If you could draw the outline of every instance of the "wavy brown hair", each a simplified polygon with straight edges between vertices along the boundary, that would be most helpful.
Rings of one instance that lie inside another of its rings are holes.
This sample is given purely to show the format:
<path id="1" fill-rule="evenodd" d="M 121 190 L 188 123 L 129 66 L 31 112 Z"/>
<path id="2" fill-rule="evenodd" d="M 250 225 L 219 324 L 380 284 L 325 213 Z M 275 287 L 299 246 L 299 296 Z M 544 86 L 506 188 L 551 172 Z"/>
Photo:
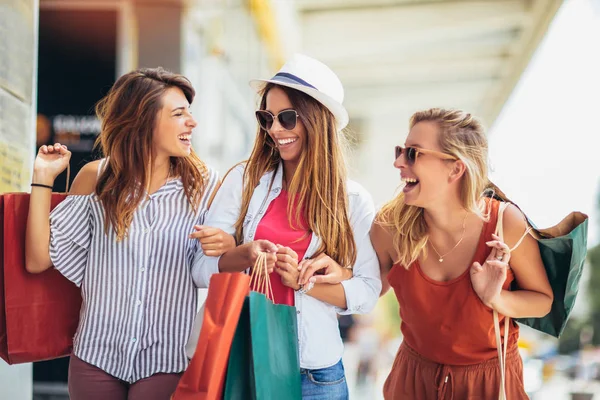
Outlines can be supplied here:
<path id="1" fill-rule="evenodd" d="M 409 125 L 411 129 L 418 123 L 426 121 L 436 123 L 440 130 L 439 143 L 442 152 L 449 154 L 461 160 L 465 165 L 466 171 L 461 180 L 460 200 L 464 209 L 477 215 L 486 222 L 489 218 L 489 211 L 484 197 L 505 195 L 488 178 L 488 145 L 484 128 L 477 118 L 461 110 L 449 110 L 436 108 L 417 112 L 411 117 Z M 392 235 L 397 258 L 394 262 L 407 268 L 425 251 L 429 236 L 423 208 L 405 204 L 404 195 L 401 191 L 395 198 L 383 206 L 376 218 L 376 223 L 387 229 Z"/>
<path id="2" fill-rule="evenodd" d="M 297 203 L 304 207 L 297 207 L 294 217 L 289 211 L 288 216 L 291 226 L 300 226 L 302 211 L 310 230 L 322 239 L 322 243 L 316 254 L 325 253 L 344 267 L 352 267 L 356 259 L 356 246 L 349 220 L 347 191 L 346 184 L 347 174 L 343 151 L 345 140 L 344 134 L 337 130 L 334 117 L 328 109 L 308 95 L 290 88 L 279 86 L 286 93 L 306 130 L 306 139 L 296 171 L 288 186 L 289 199 L 288 210 L 292 210 Z M 277 168 L 281 160 L 277 147 L 268 133 L 259 127 L 254 146 L 244 172 L 244 185 L 240 216 L 235 225 L 237 242 L 241 243 L 243 223 L 255 188 L 264 174 Z M 268 83 L 261 92 L 260 110 L 265 110 L 267 94 L 276 85 Z"/>
<path id="3" fill-rule="evenodd" d="M 99 176 L 95 191 L 104 208 L 105 216 L 105 231 L 108 232 L 111 226 L 114 230 L 119 241 L 125 238 L 136 209 L 146 196 L 146 189 L 152 172 L 153 148 L 153 136 L 158 114 L 162 107 L 162 97 L 169 88 L 180 88 L 191 105 L 196 92 L 187 78 L 160 68 L 151 69 L 141 69 L 125 74 L 117 80 L 108 93 L 96 106 L 96 113 L 101 122 L 101 132 L 96 143 L 107 159 L 106 167 Z M 207 167 L 193 151 L 186 157 L 171 157 L 170 162 L 172 176 L 179 176 L 183 183 L 185 193 L 189 203 L 196 213 L 207 184 Z"/>

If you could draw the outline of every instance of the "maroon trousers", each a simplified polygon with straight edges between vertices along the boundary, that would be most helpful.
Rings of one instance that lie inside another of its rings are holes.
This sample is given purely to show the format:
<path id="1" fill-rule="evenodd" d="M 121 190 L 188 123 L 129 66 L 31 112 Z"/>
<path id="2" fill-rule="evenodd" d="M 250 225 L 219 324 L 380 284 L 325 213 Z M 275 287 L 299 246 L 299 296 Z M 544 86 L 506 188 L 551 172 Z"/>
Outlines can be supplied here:
<path id="1" fill-rule="evenodd" d="M 83 361 L 75 356 L 71 355 L 68 376 L 68 384 L 70 399 L 75 400 L 169 400 L 172 393 L 174 392 L 182 373 L 159 373 L 130 384 L 117 378 L 90 364 Z"/>

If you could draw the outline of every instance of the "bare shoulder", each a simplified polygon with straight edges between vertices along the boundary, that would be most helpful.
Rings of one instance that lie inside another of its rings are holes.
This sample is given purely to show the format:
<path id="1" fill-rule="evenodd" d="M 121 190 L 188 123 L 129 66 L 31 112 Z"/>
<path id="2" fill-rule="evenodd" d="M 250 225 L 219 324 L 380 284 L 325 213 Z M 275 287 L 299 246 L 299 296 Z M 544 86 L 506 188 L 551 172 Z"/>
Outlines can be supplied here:
<path id="1" fill-rule="evenodd" d="M 389 287 L 387 283 L 387 274 L 391 269 L 394 263 L 395 255 L 396 254 L 393 243 L 393 234 L 376 218 L 372 225 L 370 232 L 370 236 L 371 242 L 376 253 L 380 268 L 382 278 L 382 282 L 384 282 L 384 288 L 382 293 L 385 293 Z"/>
<path id="2" fill-rule="evenodd" d="M 379 219 L 377 216 L 373 222 L 371 229 L 371 238 L 380 241 L 391 241 L 391 234 L 389 230 L 390 229 L 385 228 Z"/>
<path id="3" fill-rule="evenodd" d="M 78 173 L 74 180 L 69 193 L 77 195 L 88 195 L 94 192 L 96 186 L 97 180 L 98 170 L 101 160 L 97 160 L 86 164 L 82 168 Z"/>
<path id="4" fill-rule="evenodd" d="M 516 206 L 512 204 L 509 204 L 504 213 L 503 220 L 503 225 L 505 242 L 510 246 L 513 246 L 523 235 L 527 229 L 527 219 L 521 210 Z"/>
<path id="5" fill-rule="evenodd" d="M 378 253 L 384 251 L 387 255 L 391 257 L 393 250 L 393 236 L 389 229 L 384 226 L 376 217 L 371 227 L 370 234 L 371 242 Z"/>

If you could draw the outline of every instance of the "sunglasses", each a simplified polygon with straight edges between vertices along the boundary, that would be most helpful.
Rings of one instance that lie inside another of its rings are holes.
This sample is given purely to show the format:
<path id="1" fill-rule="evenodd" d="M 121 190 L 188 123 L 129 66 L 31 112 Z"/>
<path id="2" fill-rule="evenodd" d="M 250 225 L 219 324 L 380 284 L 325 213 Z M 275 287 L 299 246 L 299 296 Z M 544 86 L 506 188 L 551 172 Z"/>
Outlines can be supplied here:
<path id="1" fill-rule="evenodd" d="M 289 110 L 285 110 L 276 115 L 274 115 L 270 112 L 266 110 L 259 110 L 255 112 L 256 118 L 261 128 L 267 131 L 271 129 L 276 118 L 278 119 L 281 126 L 286 130 L 293 130 L 296 126 L 298 117 L 298 113 L 294 110 L 290 109 Z"/>
<path id="2" fill-rule="evenodd" d="M 420 153 L 421 154 L 426 154 L 431 155 L 438 158 L 448 160 L 457 160 L 457 158 L 451 155 L 433 150 L 423 149 L 415 147 L 409 147 L 395 146 L 395 159 L 397 159 L 402 155 L 404 155 L 409 165 L 414 165 Z"/>

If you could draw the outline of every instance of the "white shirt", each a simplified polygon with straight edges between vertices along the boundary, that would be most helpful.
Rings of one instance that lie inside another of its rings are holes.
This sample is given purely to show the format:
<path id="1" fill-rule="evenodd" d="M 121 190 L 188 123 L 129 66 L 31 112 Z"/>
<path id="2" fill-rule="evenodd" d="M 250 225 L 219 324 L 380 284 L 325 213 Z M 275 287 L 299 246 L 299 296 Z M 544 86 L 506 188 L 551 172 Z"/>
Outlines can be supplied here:
<path id="1" fill-rule="evenodd" d="M 381 290 L 381 283 L 378 260 L 370 240 L 369 234 L 375 213 L 374 205 L 370 194 L 359 184 L 349 180 L 347 184 L 350 223 L 353 231 L 357 250 L 357 258 L 353 268 L 353 278 L 342 282 L 346 298 L 347 310 L 341 309 L 305 294 L 295 293 L 295 306 L 297 310 L 300 363 L 301 368 L 312 369 L 326 368 L 336 364 L 342 358 L 343 348 L 336 314 L 356 314 L 369 313 L 377 303 Z M 205 218 L 205 225 L 218 228 L 233 235 L 235 231 L 235 223 L 239 217 L 242 202 L 244 165 L 238 165 L 227 176 L 217 194 Z M 276 171 L 266 173 L 254 190 L 244 222 L 243 231 L 243 243 L 253 242 L 257 227 L 272 200 L 278 196 L 282 189 L 282 181 L 283 169 L 281 164 Z M 195 284 L 199 287 L 208 287 L 211 275 L 219 272 L 219 257 L 205 256 L 199 246 L 193 262 L 192 273 Z M 321 239 L 314 233 L 304 258 L 312 258 L 320 246 Z M 271 190 L 268 189 L 273 179 Z"/>

